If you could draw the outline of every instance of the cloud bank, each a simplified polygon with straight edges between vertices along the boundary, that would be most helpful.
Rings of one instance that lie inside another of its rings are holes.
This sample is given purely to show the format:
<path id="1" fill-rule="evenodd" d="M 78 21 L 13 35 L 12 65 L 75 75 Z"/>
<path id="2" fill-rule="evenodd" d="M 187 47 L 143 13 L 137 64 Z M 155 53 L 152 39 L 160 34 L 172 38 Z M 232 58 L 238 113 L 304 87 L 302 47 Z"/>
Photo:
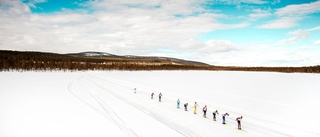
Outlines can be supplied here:
<path id="1" fill-rule="evenodd" d="M 270 65 L 295 66 L 318 63 L 318 57 L 314 53 L 299 55 L 299 60 L 294 57 L 300 49 L 289 49 L 275 47 L 275 44 L 240 44 L 233 41 L 232 38 L 243 37 L 247 33 L 243 32 L 243 36 L 235 36 L 224 38 L 219 38 L 213 37 L 205 41 L 198 40 L 198 38 L 207 33 L 219 30 L 233 30 L 252 27 L 252 24 L 259 21 L 259 20 L 276 16 L 276 19 L 269 21 L 264 24 L 260 24 L 258 28 L 271 29 L 289 28 L 295 26 L 308 15 L 320 11 L 316 8 L 319 1 L 307 4 L 288 6 L 277 9 L 273 14 L 271 8 L 260 8 L 254 7 L 247 10 L 252 11 L 245 16 L 251 19 L 244 19 L 237 17 L 243 21 L 227 23 L 223 21 L 236 16 L 215 9 L 215 7 L 210 9 L 203 5 L 210 3 L 219 4 L 237 5 L 246 4 L 260 5 L 275 4 L 279 1 L 253 0 L 236 0 L 232 1 L 218 0 L 165 0 L 124 0 L 120 1 L 116 0 L 103 0 L 83 1 L 75 2 L 77 9 L 70 9 L 62 8 L 58 11 L 47 13 L 34 13 L 31 9 L 42 9 L 36 4 L 50 2 L 45 0 L 32 0 L 27 2 L 23 2 L 18 0 L 0 0 L 0 49 L 5 50 L 20 50 L 64 53 L 90 51 L 99 51 L 122 55 L 140 55 L 167 56 L 194 60 L 217 65 L 243 65 L 253 66 Z M 302 40 L 309 37 L 309 33 L 302 30 L 288 32 L 290 38 L 284 39 L 280 43 L 290 43 Z M 314 50 L 319 47 L 312 47 L 305 50 L 306 53 Z M 319 30 L 319 27 L 313 27 L 312 30 Z M 271 62 L 269 58 L 278 57 Z M 316 41 L 313 45 L 318 45 Z M 274 60 L 280 60 L 280 63 Z M 295 10 L 300 8 L 303 10 Z"/>

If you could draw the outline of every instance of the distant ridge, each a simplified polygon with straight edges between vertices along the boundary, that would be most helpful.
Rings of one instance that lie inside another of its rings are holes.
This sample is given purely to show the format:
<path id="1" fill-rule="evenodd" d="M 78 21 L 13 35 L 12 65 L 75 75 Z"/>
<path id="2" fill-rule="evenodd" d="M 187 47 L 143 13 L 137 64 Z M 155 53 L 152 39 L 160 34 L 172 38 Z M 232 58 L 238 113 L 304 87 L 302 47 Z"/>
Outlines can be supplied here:
<path id="1" fill-rule="evenodd" d="M 177 64 L 181 64 L 198 65 L 210 65 L 205 63 L 194 61 L 186 60 L 174 58 L 167 57 L 149 56 L 142 56 L 128 55 L 124 55 L 122 56 L 108 53 L 104 52 L 86 51 L 88 52 L 72 53 L 65 54 L 68 55 L 82 57 L 90 57 L 107 58 L 116 58 L 133 59 L 142 59 L 156 61 L 169 61 Z"/>
<path id="2" fill-rule="evenodd" d="M 67 55 L 77 56 L 90 57 L 119 57 L 116 55 L 104 52 L 99 52 L 89 51 L 87 52 L 73 53 L 68 53 Z"/>
<path id="3" fill-rule="evenodd" d="M 173 58 L 163 57 L 154 57 L 134 56 L 130 55 L 122 56 L 101 52 L 87 52 L 64 54 L 51 53 L 30 51 L 18 51 L 0 50 L 0 71 L 10 71 L 14 70 L 23 71 L 33 71 L 37 70 L 44 71 L 52 71 L 59 70 L 68 71 L 66 70 L 74 71 L 97 70 L 118 70 L 139 71 L 144 70 L 148 71 L 155 70 L 196 70 L 219 71 L 262 71 L 267 72 L 304 73 L 320 73 L 320 65 L 315 66 L 293 67 L 259 67 L 219 66 L 209 65 L 204 63 Z"/>

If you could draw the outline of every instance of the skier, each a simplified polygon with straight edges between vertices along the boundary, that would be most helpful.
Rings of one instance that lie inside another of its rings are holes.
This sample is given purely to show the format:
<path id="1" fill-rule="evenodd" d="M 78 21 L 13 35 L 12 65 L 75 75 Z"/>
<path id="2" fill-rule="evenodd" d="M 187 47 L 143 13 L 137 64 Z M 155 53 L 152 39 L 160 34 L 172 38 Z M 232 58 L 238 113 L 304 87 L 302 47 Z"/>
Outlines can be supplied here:
<path id="1" fill-rule="evenodd" d="M 219 115 L 218 110 L 217 110 L 213 112 L 213 120 L 216 121 L 216 116 L 218 113 Z"/>
<path id="2" fill-rule="evenodd" d="M 187 109 L 188 103 L 185 103 L 184 105 L 185 111 L 189 111 Z"/>
<path id="3" fill-rule="evenodd" d="M 154 93 L 152 91 L 151 95 L 151 99 L 153 99 Z"/>
<path id="4" fill-rule="evenodd" d="M 177 103 L 177 107 L 179 110 L 180 106 L 180 100 L 178 98 Z"/>
<path id="5" fill-rule="evenodd" d="M 223 119 L 222 124 L 226 124 L 225 121 L 225 117 L 230 115 L 227 113 L 226 113 L 222 115 L 222 121 Z"/>
<path id="6" fill-rule="evenodd" d="M 194 107 L 194 114 L 196 114 L 197 108 L 197 106 L 200 106 L 196 103 L 198 102 L 195 102 Z"/>
<path id="7" fill-rule="evenodd" d="M 134 93 L 136 93 L 136 88 L 134 88 Z"/>
<path id="8" fill-rule="evenodd" d="M 241 116 L 237 118 L 236 119 L 236 120 L 238 124 L 238 129 L 241 130 L 241 121 L 243 117 Z"/>
<path id="9" fill-rule="evenodd" d="M 206 118 L 207 107 L 206 104 L 203 108 L 203 114 L 204 112 L 203 117 Z"/>
<path id="10" fill-rule="evenodd" d="M 161 102 L 162 93 L 160 91 L 159 96 L 159 102 Z"/>

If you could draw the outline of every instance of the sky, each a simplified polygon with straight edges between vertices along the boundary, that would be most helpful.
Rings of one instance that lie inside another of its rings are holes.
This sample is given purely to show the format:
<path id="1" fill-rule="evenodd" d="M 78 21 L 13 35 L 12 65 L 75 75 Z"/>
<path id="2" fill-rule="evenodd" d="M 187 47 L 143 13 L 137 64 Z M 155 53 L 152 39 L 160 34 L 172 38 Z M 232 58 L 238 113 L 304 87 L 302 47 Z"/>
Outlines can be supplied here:
<path id="1" fill-rule="evenodd" d="M 119 55 L 162 56 L 198 61 L 213 65 L 234 66 L 307 66 L 320 65 L 320 0 L 21 0 L 0 0 L 0 50 L 36 51 L 60 53 L 72 53 L 88 51 L 106 52 Z"/>

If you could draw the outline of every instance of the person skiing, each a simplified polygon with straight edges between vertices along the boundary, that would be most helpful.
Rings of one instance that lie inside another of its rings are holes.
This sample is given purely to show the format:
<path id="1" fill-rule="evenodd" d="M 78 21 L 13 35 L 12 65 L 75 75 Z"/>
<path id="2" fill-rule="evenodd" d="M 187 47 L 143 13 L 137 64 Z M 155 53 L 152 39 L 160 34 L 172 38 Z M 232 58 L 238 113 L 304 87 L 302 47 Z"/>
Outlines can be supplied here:
<path id="1" fill-rule="evenodd" d="M 207 107 L 206 104 L 203 108 L 203 114 L 204 112 L 203 117 L 206 118 Z"/>
<path id="2" fill-rule="evenodd" d="M 152 91 L 151 95 L 151 99 L 153 99 L 154 93 Z"/>
<path id="3" fill-rule="evenodd" d="M 194 114 L 196 114 L 197 108 L 197 106 L 200 106 L 196 103 L 198 102 L 195 102 L 194 107 Z"/>
<path id="4" fill-rule="evenodd" d="M 236 119 L 236 120 L 238 124 L 238 129 L 241 130 L 241 121 L 243 117 L 241 116 L 237 118 Z"/>
<path id="5" fill-rule="evenodd" d="M 220 114 L 218 112 L 218 110 L 217 110 L 213 112 L 213 120 L 216 121 L 216 115 Z"/>
<path id="6" fill-rule="evenodd" d="M 161 102 L 162 94 L 160 91 L 159 96 L 159 102 Z"/>
<path id="7" fill-rule="evenodd" d="M 134 93 L 136 93 L 136 88 L 134 88 Z"/>
<path id="8" fill-rule="evenodd" d="M 180 106 L 180 100 L 178 98 L 177 103 L 177 107 L 179 110 Z"/>
<path id="9" fill-rule="evenodd" d="M 187 109 L 188 103 L 185 103 L 184 105 L 185 111 L 189 111 Z"/>
<path id="10" fill-rule="evenodd" d="M 226 122 L 225 118 L 226 116 L 230 116 L 228 115 L 230 114 L 226 113 L 222 115 L 222 121 L 223 119 L 222 124 L 226 124 L 226 123 L 225 120 Z"/>

